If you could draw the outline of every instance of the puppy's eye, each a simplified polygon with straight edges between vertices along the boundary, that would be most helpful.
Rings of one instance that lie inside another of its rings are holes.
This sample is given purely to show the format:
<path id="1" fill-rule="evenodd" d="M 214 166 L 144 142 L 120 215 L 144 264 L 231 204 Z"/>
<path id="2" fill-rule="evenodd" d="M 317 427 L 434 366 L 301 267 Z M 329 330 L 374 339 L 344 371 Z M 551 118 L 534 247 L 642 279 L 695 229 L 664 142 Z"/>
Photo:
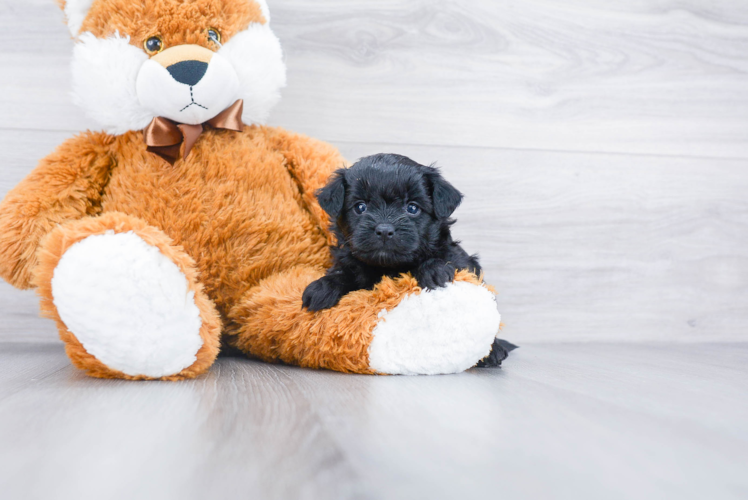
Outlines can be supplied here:
<path id="1" fill-rule="evenodd" d="M 207 32 L 209 40 L 213 42 L 220 47 L 221 45 L 221 36 L 219 31 L 215 29 L 211 28 Z"/>
<path id="2" fill-rule="evenodd" d="M 419 214 L 421 210 L 419 206 L 415 203 L 411 203 L 407 205 L 406 210 L 409 214 L 413 215 L 417 215 Z"/>
<path id="3" fill-rule="evenodd" d="M 362 202 L 358 202 L 354 207 L 354 211 L 358 214 L 360 215 L 362 214 L 366 211 L 367 207 L 366 203 Z"/>
<path id="4" fill-rule="evenodd" d="M 155 55 L 163 50 L 163 42 L 160 36 L 153 36 L 149 38 L 144 42 L 144 48 L 146 52 L 150 55 Z"/>

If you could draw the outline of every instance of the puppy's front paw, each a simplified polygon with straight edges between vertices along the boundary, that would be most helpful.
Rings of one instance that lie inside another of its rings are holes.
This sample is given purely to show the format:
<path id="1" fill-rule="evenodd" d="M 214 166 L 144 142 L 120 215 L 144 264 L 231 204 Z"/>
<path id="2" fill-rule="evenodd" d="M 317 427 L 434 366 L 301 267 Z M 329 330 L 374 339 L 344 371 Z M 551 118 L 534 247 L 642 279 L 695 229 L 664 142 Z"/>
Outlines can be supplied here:
<path id="1" fill-rule="evenodd" d="M 415 277 L 422 288 L 431 289 L 435 289 L 443 287 L 448 283 L 454 280 L 456 269 L 452 263 L 439 259 L 430 259 L 419 266 L 415 273 Z"/>
<path id="2" fill-rule="evenodd" d="M 335 306 L 340 300 L 343 294 L 342 290 L 331 280 L 327 277 L 323 277 L 311 283 L 305 290 L 302 297 L 302 306 L 313 312 L 331 308 Z"/>

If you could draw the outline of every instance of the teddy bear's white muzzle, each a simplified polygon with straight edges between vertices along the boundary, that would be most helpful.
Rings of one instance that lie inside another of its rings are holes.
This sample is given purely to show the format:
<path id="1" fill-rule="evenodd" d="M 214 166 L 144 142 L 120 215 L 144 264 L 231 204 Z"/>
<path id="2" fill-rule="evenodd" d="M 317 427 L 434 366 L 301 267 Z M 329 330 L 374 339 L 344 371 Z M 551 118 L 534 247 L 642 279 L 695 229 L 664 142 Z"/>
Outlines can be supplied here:
<path id="1" fill-rule="evenodd" d="M 157 115 L 182 123 L 194 125 L 206 122 L 231 105 L 238 98 L 239 80 L 233 67 L 226 58 L 216 53 L 212 57 L 208 63 L 194 60 L 179 61 L 166 67 L 153 59 L 146 60 L 138 74 L 136 85 L 136 92 L 141 104 Z"/>

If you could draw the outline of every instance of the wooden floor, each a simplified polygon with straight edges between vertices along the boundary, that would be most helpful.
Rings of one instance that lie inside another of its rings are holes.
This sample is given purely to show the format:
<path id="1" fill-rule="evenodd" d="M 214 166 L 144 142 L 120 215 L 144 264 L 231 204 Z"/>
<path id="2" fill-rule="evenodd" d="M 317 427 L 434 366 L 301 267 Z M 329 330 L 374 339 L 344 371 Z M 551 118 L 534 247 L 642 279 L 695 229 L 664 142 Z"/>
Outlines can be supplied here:
<path id="1" fill-rule="evenodd" d="M 454 230 L 470 252 L 480 253 L 489 281 L 498 288 L 505 337 L 521 346 L 500 370 L 473 370 L 455 377 L 361 377 L 273 366 L 237 358 L 222 358 L 206 377 L 186 383 L 129 383 L 88 379 L 71 369 L 51 322 L 39 318 L 36 296 L 0 282 L 0 498 L 346 498 L 424 498 L 715 499 L 748 497 L 748 69 L 748 3 L 735 0 L 562 0 L 270 0 L 274 27 L 285 48 L 290 82 L 271 122 L 332 142 L 351 159 L 375 152 L 401 152 L 423 163 L 437 162 L 466 196 Z M 0 199 L 63 139 L 95 125 L 70 103 L 68 68 L 72 46 L 53 0 L 0 0 Z"/>
<path id="2" fill-rule="evenodd" d="M 8 342 L 0 353 L 0 486 L 4 498 L 177 498 L 188 499 L 219 498 L 370 498 L 393 499 L 435 498 L 702 499 L 745 498 L 748 488 L 745 471 L 748 464 L 748 344 L 531 344 L 517 350 L 502 369 L 474 369 L 461 375 L 433 377 L 368 377 L 273 366 L 243 359 L 221 359 L 206 377 L 183 383 L 136 383 L 89 380 L 69 366 L 61 346 L 49 343 Z"/>

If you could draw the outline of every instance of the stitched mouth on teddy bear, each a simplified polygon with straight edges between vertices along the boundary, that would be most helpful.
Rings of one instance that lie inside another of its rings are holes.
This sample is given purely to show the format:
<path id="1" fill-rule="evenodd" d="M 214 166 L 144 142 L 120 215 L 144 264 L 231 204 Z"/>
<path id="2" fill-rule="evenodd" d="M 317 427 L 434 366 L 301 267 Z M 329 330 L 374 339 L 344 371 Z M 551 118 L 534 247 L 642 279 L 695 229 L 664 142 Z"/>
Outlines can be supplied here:
<path id="1" fill-rule="evenodd" d="M 197 106 L 202 108 L 206 110 L 210 109 L 209 108 L 200 104 L 194 101 L 193 89 L 190 85 L 190 94 L 191 102 L 185 106 L 185 107 L 180 110 L 180 113 L 183 112 L 192 106 Z"/>

